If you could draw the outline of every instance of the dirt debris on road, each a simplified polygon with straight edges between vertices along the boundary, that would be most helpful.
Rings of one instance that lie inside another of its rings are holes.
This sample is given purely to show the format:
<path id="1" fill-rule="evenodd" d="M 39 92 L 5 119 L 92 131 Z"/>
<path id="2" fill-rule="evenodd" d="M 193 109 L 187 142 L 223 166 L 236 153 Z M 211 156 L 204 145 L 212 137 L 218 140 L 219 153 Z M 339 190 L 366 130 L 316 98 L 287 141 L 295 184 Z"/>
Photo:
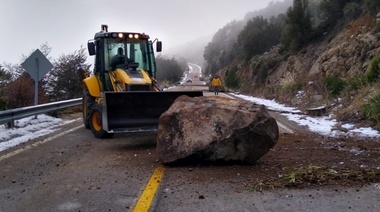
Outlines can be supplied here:
<path id="1" fill-rule="evenodd" d="M 371 183 L 380 183 L 380 144 L 378 139 L 370 138 L 334 138 L 313 134 L 282 134 L 277 145 L 257 162 L 256 169 L 261 171 L 255 172 L 255 179 L 251 180 L 246 183 L 247 188 L 258 191 L 279 188 L 299 188 L 325 186 L 362 186 Z"/>

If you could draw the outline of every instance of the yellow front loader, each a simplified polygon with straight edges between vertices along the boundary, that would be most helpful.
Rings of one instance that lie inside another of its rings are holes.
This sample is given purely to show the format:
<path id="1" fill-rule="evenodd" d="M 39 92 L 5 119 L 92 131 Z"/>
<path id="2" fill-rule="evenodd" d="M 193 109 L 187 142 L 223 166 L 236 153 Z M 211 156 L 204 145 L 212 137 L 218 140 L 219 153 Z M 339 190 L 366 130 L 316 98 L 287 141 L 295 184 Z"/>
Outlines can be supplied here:
<path id="1" fill-rule="evenodd" d="M 158 120 L 161 114 L 167 110 L 177 97 L 183 95 L 187 95 L 191 97 L 202 96 L 202 91 L 163 91 L 158 85 L 155 79 L 156 70 L 153 43 L 146 34 L 142 33 L 120 32 L 108 32 L 108 27 L 102 24 L 102 30 L 95 34 L 94 39 L 88 42 L 88 48 L 89 54 L 95 56 L 94 72 L 91 76 L 89 72 L 82 69 L 77 69 L 83 84 L 83 121 L 86 128 L 91 130 L 95 137 L 102 138 L 111 137 L 114 133 L 131 132 L 152 132 L 156 130 L 158 126 Z M 162 42 L 156 41 L 156 51 L 160 52 L 162 48 Z"/>

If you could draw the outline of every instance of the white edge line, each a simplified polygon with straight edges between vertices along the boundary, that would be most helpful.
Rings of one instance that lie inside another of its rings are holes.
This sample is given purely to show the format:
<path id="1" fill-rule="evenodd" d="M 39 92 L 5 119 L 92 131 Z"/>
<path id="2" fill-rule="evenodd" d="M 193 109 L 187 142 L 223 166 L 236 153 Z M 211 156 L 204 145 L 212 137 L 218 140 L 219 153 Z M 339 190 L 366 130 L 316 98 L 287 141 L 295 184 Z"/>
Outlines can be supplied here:
<path id="1" fill-rule="evenodd" d="M 27 146 L 21 149 L 18 149 L 9 153 L 6 154 L 0 157 L 0 161 L 4 160 L 5 159 L 13 156 L 23 152 L 32 148 L 50 141 L 54 139 L 59 137 L 76 130 L 84 126 L 78 126 L 76 127 L 71 129 L 63 132 L 56 135 L 37 142 Z"/>

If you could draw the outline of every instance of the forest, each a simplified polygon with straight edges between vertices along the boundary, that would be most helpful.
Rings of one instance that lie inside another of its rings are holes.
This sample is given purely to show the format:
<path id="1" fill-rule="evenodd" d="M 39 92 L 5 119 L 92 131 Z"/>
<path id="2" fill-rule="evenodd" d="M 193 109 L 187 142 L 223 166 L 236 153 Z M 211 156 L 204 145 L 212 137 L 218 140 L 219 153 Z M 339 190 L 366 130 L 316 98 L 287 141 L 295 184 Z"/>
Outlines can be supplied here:
<path id="1" fill-rule="evenodd" d="M 379 84 L 380 70 L 380 57 L 377 53 L 380 34 L 380 20 L 379 16 L 380 8 L 380 0 L 290 0 L 272 2 L 265 10 L 253 12 L 247 15 L 245 20 L 228 23 L 215 34 L 211 42 L 207 44 L 203 55 L 206 62 L 205 69 L 207 73 L 213 75 L 217 74 L 223 76 L 225 86 L 230 90 L 277 100 L 287 104 L 302 103 L 299 107 L 311 107 L 314 103 L 323 102 L 327 105 L 342 104 L 348 110 L 336 108 L 339 120 L 368 121 L 380 128 L 380 95 L 375 91 Z M 306 79 L 312 67 L 315 72 L 324 71 L 312 79 Z M 323 60 L 327 57 L 334 58 L 337 62 L 330 61 L 323 64 L 319 63 L 317 59 Z M 350 28 L 347 38 L 339 34 Z M 371 42 L 366 42 L 360 36 L 369 36 Z M 318 55 L 311 52 L 318 50 L 318 45 L 325 45 L 319 49 Z M 351 46 L 350 41 L 357 41 L 359 43 Z M 319 100 L 312 100 L 314 96 Z M 299 97 L 302 93 L 303 99 Z"/>
<path id="2" fill-rule="evenodd" d="M 235 60 L 249 61 L 251 58 L 269 51 L 273 48 L 279 48 L 284 54 L 297 52 L 306 45 L 320 38 L 323 33 L 330 31 L 343 16 L 353 18 L 357 17 L 364 12 L 376 13 L 379 9 L 380 5 L 380 1 L 374 0 L 294 0 L 290 7 L 283 13 L 280 12 L 292 1 L 290 0 L 272 2 L 268 7 L 269 11 L 264 11 L 262 16 L 259 11 L 257 15 L 245 21 L 235 21 L 226 25 L 215 34 L 211 42 L 205 47 L 204 58 L 207 63 L 206 72 L 213 75 L 218 70 Z M 248 15 L 256 15 L 254 13 Z"/>

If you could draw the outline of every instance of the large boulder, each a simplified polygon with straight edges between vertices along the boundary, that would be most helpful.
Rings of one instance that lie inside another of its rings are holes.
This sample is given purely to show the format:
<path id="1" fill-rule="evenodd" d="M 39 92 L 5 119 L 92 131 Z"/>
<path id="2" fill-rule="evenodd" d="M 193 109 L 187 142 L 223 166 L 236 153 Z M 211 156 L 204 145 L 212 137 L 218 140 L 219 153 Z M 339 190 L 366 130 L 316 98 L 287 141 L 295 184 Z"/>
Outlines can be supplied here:
<path id="1" fill-rule="evenodd" d="M 161 160 L 164 164 L 188 161 L 201 160 L 207 162 L 240 162 L 252 164 L 265 154 L 277 143 L 279 136 L 279 130 L 275 119 L 269 115 L 265 107 L 246 101 L 216 96 L 208 97 L 205 96 L 192 98 L 187 96 L 180 96 L 171 106 L 166 112 L 161 115 L 157 134 L 157 151 Z"/>

